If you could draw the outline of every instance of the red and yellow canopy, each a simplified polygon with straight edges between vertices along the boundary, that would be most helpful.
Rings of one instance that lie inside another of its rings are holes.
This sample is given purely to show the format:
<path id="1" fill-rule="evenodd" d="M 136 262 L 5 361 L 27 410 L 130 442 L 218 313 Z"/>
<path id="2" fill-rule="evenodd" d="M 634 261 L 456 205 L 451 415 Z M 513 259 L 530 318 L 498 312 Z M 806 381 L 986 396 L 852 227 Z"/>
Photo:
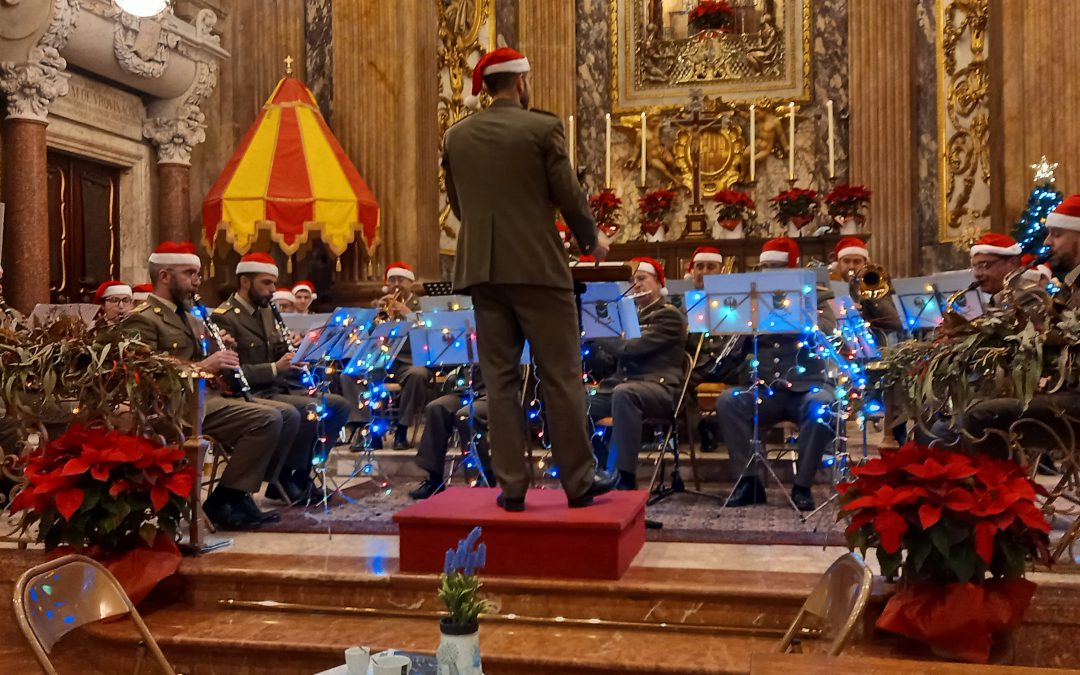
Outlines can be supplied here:
<path id="1" fill-rule="evenodd" d="M 241 254 L 248 251 L 259 229 L 267 229 L 284 252 L 291 255 L 306 241 L 311 230 L 320 232 L 321 239 L 335 255 L 340 256 L 361 230 L 363 244 L 370 253 L 379 243 L 379 206 L 372 193 L 328 127 L 310 90 L 297 79 L 287 75 L 278 84 L 203 202 L 204 244 L 212 256 L 218 231 L 222 229 L 235 250 Z"/>

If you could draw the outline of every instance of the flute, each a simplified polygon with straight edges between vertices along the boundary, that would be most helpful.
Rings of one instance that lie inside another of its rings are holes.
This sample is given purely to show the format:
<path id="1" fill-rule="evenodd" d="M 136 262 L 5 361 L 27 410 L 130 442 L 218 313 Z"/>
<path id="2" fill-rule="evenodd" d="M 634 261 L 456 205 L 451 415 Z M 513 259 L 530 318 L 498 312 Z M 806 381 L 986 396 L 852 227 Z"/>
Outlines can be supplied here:
<path id="1" fill-rule="evenodd" d="M 207 309 L 203 303 L 200 295 L 194 294 L 192 298 L 194 306 L 203 322 L 206 331 L 219 350 L 223 351 L 227 349 L 221 334 L 219 327 L 210 320 Z M 249 382 L 241 366 L 237 368 L 233 371 L 240 388 L 240 392 L 246 402 L 252 402 L 254 400 Z"/>

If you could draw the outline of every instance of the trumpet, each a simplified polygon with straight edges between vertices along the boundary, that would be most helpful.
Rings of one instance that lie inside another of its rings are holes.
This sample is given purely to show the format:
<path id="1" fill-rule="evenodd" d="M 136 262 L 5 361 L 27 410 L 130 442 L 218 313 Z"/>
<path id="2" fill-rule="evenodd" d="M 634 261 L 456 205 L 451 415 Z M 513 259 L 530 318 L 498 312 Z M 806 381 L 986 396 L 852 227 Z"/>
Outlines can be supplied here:
<path id="1" fill-rule="evenodd" d="M 374 320 L 381 322 L 389 321 L 391 318 L 391 308 L 403 299 L 402 288 L 398 288 L 391 294 L 384 295 L 372 304 L 380 310 Z"/>
<path id="2" fill-rule="evenodd" d="M 206 332 L 214 342 L 219 351 L 223 351 L 227 349 L 218 326 L 209 318 L 209 314 L 199 294 L 194 294 L 192 298 L 193 304 L 205 327 Z M 233 370 L 235 380 L 239 387 L 240 393 L 247 402 L 254 402 L 250 384 L 241 366 Z"/>
<path id="3" fill-rule="evenodd" d="M 883 266 L 867 263 L 858 274 L 852 274 L 849 282 L 852 297 L 860 301 L 881 299 L 889 294 L 892 290 L 890 276 Z"/>

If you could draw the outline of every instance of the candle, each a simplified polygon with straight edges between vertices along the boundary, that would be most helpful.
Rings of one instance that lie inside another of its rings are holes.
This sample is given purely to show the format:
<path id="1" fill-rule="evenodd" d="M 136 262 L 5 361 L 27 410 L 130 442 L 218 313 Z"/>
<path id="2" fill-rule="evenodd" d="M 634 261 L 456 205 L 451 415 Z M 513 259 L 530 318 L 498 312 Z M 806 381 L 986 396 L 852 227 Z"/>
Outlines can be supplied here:
<path id="1" fill-rule="evenodd" d="M 829 179 L 835 178 L 835 136 L 834 107 L 833 100 L 827 100 L 828 130 L 828 141 Z"/>
<path id="2" fill-rule="evenodd" d="M 644 189 L 646 185 L 646 172 L 647 156 L 646 151 L 647 143 L 646 139 L 647 131 L 646 112 L 640 113 L 641 127 L 640 156 L 640 175 L 641 185 Z"/>
<path id="3" fill-rule="evenodd" d="M 749 126 L 750 161 L 749 168 L 749 179 L 752 183 L 755 179 L 756 171 L 756 106 L 752 103 L 749 109 L 750 113 Z"/>
<path id="4" fill-rule="evenodd" d="M 573 115 L 569 115 L 568 120 L 568 150 L 569 160 L 572 168 L 576 168 L 576 138 L 575 119 Z"/>
<path id="5" fill-rule="evenodd" d="M 789 180 L 795 181 L 795 102 L 789 103 L 789 136 L 788 141 L 789 149 Z"/>
<path id="6" fill-rule="evenodd" d="M 611 185 L 611 117 L 610 113 L 606 113 L 605 156 L 605 176 L 604 187 L 608 189 Z"/>

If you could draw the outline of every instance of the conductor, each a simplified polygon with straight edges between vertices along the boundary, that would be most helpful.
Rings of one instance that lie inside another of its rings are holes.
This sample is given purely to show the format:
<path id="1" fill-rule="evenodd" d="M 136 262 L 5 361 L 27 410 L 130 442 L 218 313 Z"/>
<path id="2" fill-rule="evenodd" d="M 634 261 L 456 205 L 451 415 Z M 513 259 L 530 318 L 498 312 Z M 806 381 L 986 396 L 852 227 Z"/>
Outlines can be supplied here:
<path id="1" fill-rule="evenodd" d="M 521 54 L 504 46 L 481 57 L 473 72 L 471 104 L 485 86 L 492 98 L 492 105 L 452 126 L 445 135 L 442 161 L 449 204 L 460 221 L 453 286 L 460 292 L 472 293 L 475 311 L 480 362 L 488 386 L 490 422 L 489 437 L 494 473 L 502 491 L 496 503 L 508 511 L 523 511 L 531 472 L 525 460 L 526 430 L 519 394 L 519 364 L 525 340 L 529 342 L 542 385 L 553 455 L 570 508 L 590 506 L 594 497 L 612 490 L 616 480 L 597 477 L 587 428 L 585 392 L 581 380 L 579 327 L 571 274 L 555 222 L 555 208 L 560 211 L 583 253 L 603 258 L 611 243 L 597 228 L 569 161 L 561 121 L 552 114 L 528 109 L 532 85 L 529 61 Z"/>

